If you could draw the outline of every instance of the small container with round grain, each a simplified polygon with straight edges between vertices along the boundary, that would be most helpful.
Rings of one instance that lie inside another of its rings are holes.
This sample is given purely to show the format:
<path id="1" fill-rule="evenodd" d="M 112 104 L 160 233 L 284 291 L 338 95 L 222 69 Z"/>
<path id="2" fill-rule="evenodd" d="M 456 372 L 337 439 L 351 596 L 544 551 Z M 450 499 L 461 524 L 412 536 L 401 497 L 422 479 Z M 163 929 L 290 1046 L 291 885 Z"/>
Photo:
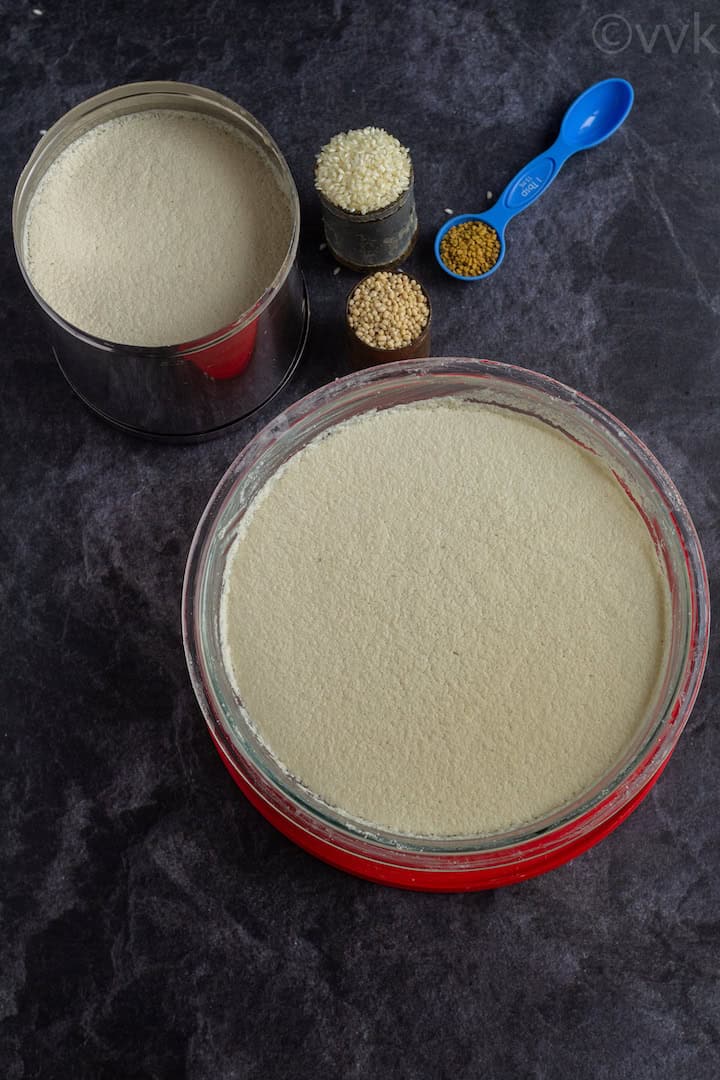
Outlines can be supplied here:
<path id="1" fill-rule="evenodd" d="M 381 128 L 368 127 L 337 134 L 322 148 L 316 160 L 315 185 L 321 204 L 324 230 L 329 249 L 338 263 L 359 272 L 395 268 L 409 256 L 417 239 L 418 224 L 414 198 L 412 162 L 408 150 L 393 136 Z"/>
<path id="2" fill-rule="evenodd" d="M 430 351 L 431 337 L 431 307 L 429 297 L 420 282 L 403 272 L 380 271 L 363 278 L 352 290 L 346 303 L 346 327 L 351 367 L 356 370 L 392 361 L 427 357 Z"/>

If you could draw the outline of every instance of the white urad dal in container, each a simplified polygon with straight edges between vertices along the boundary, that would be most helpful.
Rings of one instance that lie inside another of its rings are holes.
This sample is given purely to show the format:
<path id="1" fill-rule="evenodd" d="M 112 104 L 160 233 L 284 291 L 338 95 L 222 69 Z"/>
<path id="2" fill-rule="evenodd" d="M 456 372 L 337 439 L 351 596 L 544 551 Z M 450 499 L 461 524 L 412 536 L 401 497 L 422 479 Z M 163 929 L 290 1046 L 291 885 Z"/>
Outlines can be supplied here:
<path id="1" fill-rule="evenodd" d="M 668 586 L 643 518 L 609 469 L 590 453 L 543 422 L 483 404 L 441 399 L 370 413 L 336 427 L 291 457 L 256 496 L 234 539 L 221 598 L 221 633 L 226 666 L 253 727 L 281 765 L 315 795 L 355 819 L 415 837 L 491 835 L 540 818 L 586 791 L 622 756 L 657 697 L 670 632 Z"/>

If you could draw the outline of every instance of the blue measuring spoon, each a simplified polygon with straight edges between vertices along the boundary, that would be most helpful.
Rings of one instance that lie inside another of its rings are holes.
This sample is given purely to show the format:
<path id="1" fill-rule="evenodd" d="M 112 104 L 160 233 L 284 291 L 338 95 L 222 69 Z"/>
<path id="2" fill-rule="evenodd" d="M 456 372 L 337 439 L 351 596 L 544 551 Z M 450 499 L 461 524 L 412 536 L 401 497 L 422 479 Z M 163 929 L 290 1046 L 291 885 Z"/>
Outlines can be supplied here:
<path id="1" fill-rule="evenodd" d="M 583 92 L 569 107 L 563 119 L 558 137 L 549 149 L 531 161 L 510 182 L 493 206 L 484 213 L 455 215 L 442 225 L 436 236 L 434 246 L 435 257 L 446 273 L 460 281 L 477 281 L 488 277 L 498 269 L 505 255 L 505 229 L 510 220 L 537 200 L 555 179 L 566 160 L 575 153 L 596 146 L 611 136 L 624 122 L 633 104 L 634 92 L 630 83 L 620 78 L 610 78 L 595 84 Z M 497 231 L 501 250 L 495 264 L 483 274 L 472 276 L 457 275 L 445 265 L 440 255 L 440 244 L 446 233 L 454 226 L 469 221 L 482 221 Z"/>

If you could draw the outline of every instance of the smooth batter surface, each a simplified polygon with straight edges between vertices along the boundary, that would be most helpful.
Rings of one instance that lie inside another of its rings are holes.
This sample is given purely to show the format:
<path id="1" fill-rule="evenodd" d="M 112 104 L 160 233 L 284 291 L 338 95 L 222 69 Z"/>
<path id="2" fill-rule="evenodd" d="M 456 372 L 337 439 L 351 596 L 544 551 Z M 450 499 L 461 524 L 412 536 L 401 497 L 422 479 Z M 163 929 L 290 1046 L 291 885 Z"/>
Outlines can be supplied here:
<path id="1" fill-rule="evenodd" d="M 583 792 L 612 766 L 637 730 L 656 691 L 668 626 L 668 590 L 642 518 L 607 469 L 565 437 L 540 422 L 483 405 L 444 402 L 400 407 L 340 426 L 296 455 L 257 497 L 235 541 L 226 574 L 221 619 L 225 655 L 236 689 L 261 737 L 288 771 L 328 802 L 358 818 L 407 833 L 423 835 L 484 834 L 534 820 Z"/>
<path id="2" fill-rule="evenodd" d="M 272 169 L 247 140 L 227 126 L 196 114 L 167 110 L 152 110 L 120 117 L 101 124 L 67 147 L 49 169 L 30 203 L 25 238 L 25 258 L 31 281 L 48 304 L 73 325 L 107 340 L 134 345 L 161 346 L 178 344 L 200 338 L 233 322 L 259 298 L 280 269 L 290 243 L 291 225 L 290 208 Z"/>

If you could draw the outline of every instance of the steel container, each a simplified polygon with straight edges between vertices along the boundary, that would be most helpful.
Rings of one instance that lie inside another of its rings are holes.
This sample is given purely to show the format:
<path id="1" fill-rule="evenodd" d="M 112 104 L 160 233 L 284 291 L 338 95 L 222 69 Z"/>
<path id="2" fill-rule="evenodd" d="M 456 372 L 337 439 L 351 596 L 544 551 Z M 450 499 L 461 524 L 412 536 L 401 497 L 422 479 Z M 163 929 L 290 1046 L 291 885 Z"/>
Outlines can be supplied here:
<path id="1" fill-rule="evenodd" d="M 267 403 L 292 376 L 307 338 L 309 308 L 305 285 L 297 261 L 300 215 L 298 195 L 289 167 L 271 136 L 249 112 L 222 95 L 194 85 L 161 81 L 130 84 L 110 89 L 78 105 L 57 121 L 38 143 L 18 181 L 13 206 L 13 230 L 16 253 L 24 278 L 43 316 L 57 362 L 75 393 L 100 416 L 130 433 L 160 440 L 195 441 L 222 433 Z M 285 258 L 273 282 L 247 311 L 238 311 L 236 320 L 203 338 L 169 347 L 140 347 L 102 340 L 65 321 L 38 293 L 28 273 L 25 255 L 26 220 L 32 198 L 47 170 L 67 146 L 92 128 L 113 118 L 152 109 L 199 113 L 221 121 L 240 132 L 266 159 L 291 207 L 291 233 Z"/>

